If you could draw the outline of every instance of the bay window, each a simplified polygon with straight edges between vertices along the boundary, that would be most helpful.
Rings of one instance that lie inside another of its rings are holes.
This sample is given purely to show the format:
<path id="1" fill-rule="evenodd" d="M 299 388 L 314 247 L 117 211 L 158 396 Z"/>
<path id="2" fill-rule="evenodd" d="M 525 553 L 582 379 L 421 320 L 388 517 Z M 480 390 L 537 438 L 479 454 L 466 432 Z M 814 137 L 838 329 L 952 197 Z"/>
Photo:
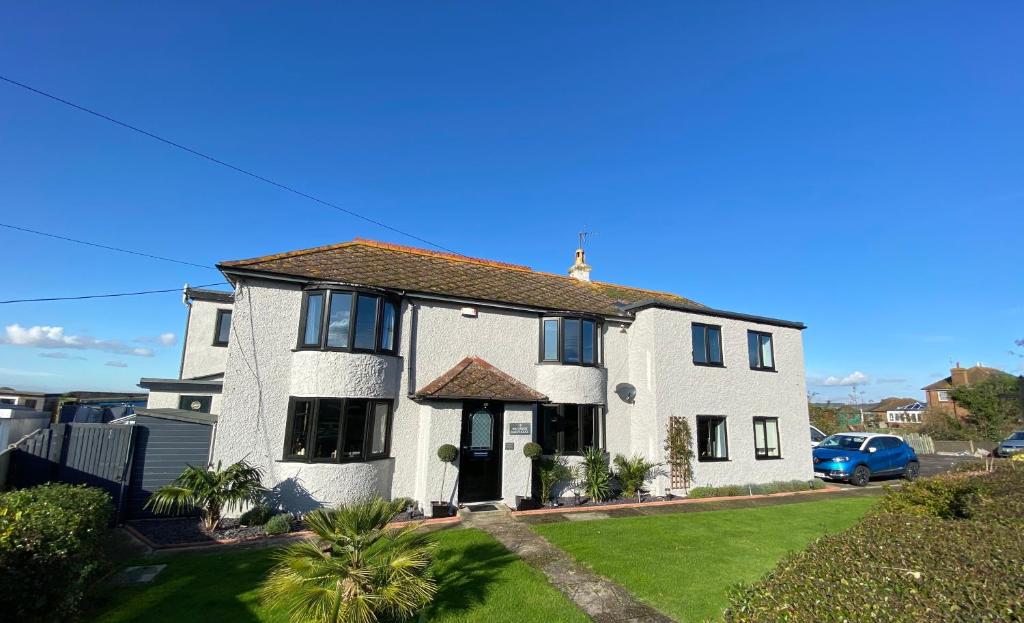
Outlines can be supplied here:
<path id="1" fill-rule="evenodd" d="M 600 364 L 600 325 L 595 319 L 578 317 L 546 317 L 541 320 L 540 343 L 540 362 L 592 366 Z"/>
<path id="2" fill-rule="evenodd" d="M 359 399 L 321 398 L 291 398 L 287 422 L 283 458 L 287 461 L 322 462 L 346 462 L 385 458 L 388 454 L 390 438 L 391 401 Z"/>
<path id="3" fill-rule="evenodd" d="M 755 449 L 755 459 L 776 459 L 781 458 L 778 424 L 778 418 L 762 417 L 753 418 Z"/>
<path id="4" fill-rule="evenodd" d="M 555 404 L 541 406 L 540 415 L 540 442 L 545 454 L 580 454 L 586 447 L 600 447 L 599 407 L 593 405 Z"/>
<path id="5" fill-rule="evenodd" d="M 396 349 L 397 306 L 394 300 L 376 294 L 338 290 L 315 290 L 304 293 L 300 323 L 298 349 L 338 350 L 362 352 L 378 352 L 394 354 Z"/>

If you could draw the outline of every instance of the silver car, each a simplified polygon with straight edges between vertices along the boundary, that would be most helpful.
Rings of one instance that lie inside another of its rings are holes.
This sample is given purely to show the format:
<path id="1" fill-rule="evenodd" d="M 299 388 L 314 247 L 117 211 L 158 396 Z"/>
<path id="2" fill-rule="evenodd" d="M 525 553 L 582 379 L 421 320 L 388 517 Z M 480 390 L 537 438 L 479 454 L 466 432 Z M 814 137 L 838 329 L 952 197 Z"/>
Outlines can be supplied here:
<path id="1" fill-rule="evenodd" d="M 1018 431 L 1013 433 L 1001 442 L 1000 442 L 995 451 L 995 454 L 1000 457 L 1009 457 L 1013 455 L 1024 451 L 1024 431 Z"/>

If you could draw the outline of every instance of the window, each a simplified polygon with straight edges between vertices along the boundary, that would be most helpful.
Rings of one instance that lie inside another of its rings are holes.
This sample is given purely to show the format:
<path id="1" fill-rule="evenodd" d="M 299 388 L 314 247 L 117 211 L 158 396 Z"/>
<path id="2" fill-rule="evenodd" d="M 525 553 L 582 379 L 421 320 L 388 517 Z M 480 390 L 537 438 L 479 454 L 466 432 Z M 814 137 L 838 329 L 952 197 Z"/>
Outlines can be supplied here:
<path id="1" fill-rule="evenodd" d="M 315 462 L 348 462 L 387 457 L 390 438 L 391 402 L 360 399 L 313 398 L 292 398 L 289 411 L 283 456 L 284 460 Z"/>
<path id="2" fill-rule="evenodd" d="M 754 428 L 755 450 L 755 458 L 760 459 L 772 459 L 781 458 L 781 454 L 778 427 L 778 418 L 756 417 L 753 420 Z"/>
<path id="3" fill-rule="evenodd" d="M 721 328 L 718 326 L 695 323 L 692 326 L 693 356 L 693 364 L 713 366 L 722 366 L 723 362 L 721 342 Z"/>
<path id="4" fill-rule="evenodd" d="M 179 399 L 179 409 L 204 413 L 211 413 L 212 396 L 182 395 Z"/>
<path id="5" fill-rule="evenodd" d="M 600 447 L 599 440 L 598 407 L 591 405 L 560 404 L 556 405 L 542 405 L 541 410 L 541 419 L 540 442 L 545 453 L 580 454 L 585 447 Z"/>
<path id="6" fill-rule="evenodd" d="M 227 346 L 229 339 L 231 325 L 232 311 L 227 309 L 218 309 L 217 312 L 215 326 L 215 332 L 213 346 Z"/>
<path id="7" fill-rule="evenodd" d="M 576 365 L 600 365 L 600 326 L 596 320 L 584 318 L 566 317 L 543 318 L 541 324 L 541 332 L 540 361 Z"/>
<path id="8" fill-rule="evenodd" d="M 948 402 L 950 399 L 950 392 L 947 390 L 937 390 L 937 397 L 940 402 Z"/>
<path id="9" fill-rule="evenodd" d="M 310 291 L 305 294 L 302 307 L 298 349 L 341 350 L 394 353 L 396 349 L 397 306 L 395 302 L 375 294 L 332 290 L 328 291 Z"/>
<path id="10" fill-rule="evenodd" d="M 772 334 L 756 331 L 748 331 L 748 348 L 749 352 L 750 368 L 756 370 L 775 371 L 775 366 L 772 339 Z"/>
<path id="11" fill-rule="evenodd" d="M 37 406 L 37 401 L 33 399 L 26 399 L 24 405 L 28 408 L 35 409 Z"/>
<path id="12" fill-rule="evenodd" d="M 698 456 L 698 461 L 728 461 L 728 448 L 726 424 L 726 418 L 718 416 L 697 416 Z"/>
<path id="13" fill-rule="evenodd" d="M 16 403 L 16 399 L 12 398 L 3 398 L 1 399 L 0 400 L 0 404 L 13 405 L 17 404 Z"/>

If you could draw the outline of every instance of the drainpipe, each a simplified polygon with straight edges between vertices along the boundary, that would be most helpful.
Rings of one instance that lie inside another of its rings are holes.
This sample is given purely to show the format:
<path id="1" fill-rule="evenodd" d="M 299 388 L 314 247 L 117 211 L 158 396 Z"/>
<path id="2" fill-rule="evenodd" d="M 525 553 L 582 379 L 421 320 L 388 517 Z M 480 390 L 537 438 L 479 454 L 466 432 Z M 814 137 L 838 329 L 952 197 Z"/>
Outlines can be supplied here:
<path id="1" fill-rule="evenodd" d="M 410 300 L 409 352 L 407 358 L 407 373 L 408 395 L 410 398 L 416 393 L 415 357 L 416 358 L 418 306 L 418 305 Z"/>

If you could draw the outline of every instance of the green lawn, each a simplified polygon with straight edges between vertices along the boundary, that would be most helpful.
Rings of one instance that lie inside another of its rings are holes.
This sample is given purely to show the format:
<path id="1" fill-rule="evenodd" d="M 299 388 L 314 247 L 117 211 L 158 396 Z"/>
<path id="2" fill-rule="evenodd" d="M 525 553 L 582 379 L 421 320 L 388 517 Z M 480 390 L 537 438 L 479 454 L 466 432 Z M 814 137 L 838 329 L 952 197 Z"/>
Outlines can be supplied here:
<path id="1" fill-rule="evenodd" d="M 727 589 L 735 583 L 754 581 L 773 567 L 785 553 L 802 548 L 821 535 L 842 530 L 854 524 L 874 502 L 875 498 L 841 498 L 766 507 L 536 525 L 534 529 L 598 573 L 623 585 L 637 596 L 675 619 L 686 623 L 718 619 L 727 602 Z"/>
<path id="2" fill-rule="evenodd" d="M 206 620 L 221 623 L 246 622 L 287 622 L 287 617 L 280 609 L 264 607 L 258 601 L 258 587 L 272 563 L 273 550 L 259 549 L 205 554 L 176 554 L 145 560 L 139 564 L 168 563 L 167 567 L 152 585 L 128 588 L 104 588 L 95 596 L 94 620 L 113 623 L 133 621 L 178 623 L 191 620 Z M 425 620 L 447 622 L 494 621 L 587 621 L 586 617 L 548 583 L 544 576 L 511 554 L 488 535 L 475 529 L 454 529 L 437 533 L 438 548 L 435 569 L 439 582 L 438 595 Z"/>

